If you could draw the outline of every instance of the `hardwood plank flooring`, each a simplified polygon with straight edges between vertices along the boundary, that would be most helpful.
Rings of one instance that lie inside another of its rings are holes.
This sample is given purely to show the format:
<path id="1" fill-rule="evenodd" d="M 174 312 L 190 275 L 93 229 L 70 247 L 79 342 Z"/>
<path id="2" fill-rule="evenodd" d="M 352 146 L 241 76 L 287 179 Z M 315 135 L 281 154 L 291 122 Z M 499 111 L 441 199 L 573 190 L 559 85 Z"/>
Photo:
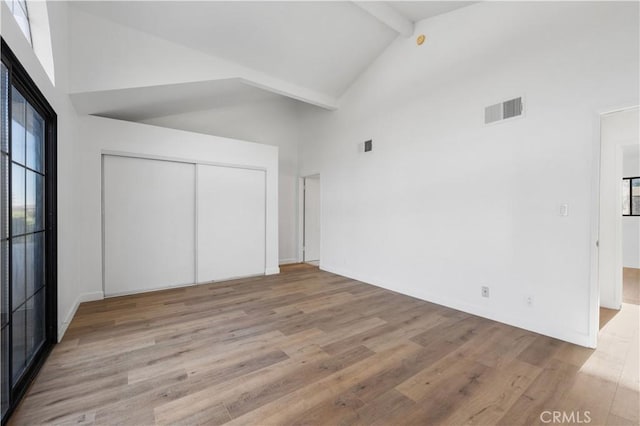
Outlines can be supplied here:
<path id="1" fill-rule="evenodd" d="M 623 302 L 628 303 L 639 305 L 640 303 L 640 269 L 634 268 L 623 268 L 623 279 L 624 283 L 623 288 Z"/>
<path id="2" fill-rule="evenodd" d="M 639 424 L 638 305 L 626 302 L 621 312 L 604 312 L 598 350 L 587 349 L 324 272 L 311 265 L 300 264 L 282 268 L 282 274 L 113 298 L 81 305 L 62 342 L 57 345 L 9 423 L 15 425 L 49 424 L 190 425 L 382 425 L 545 424 L 540 416 L 544 411 L 589 414 L 593 424 Z M 625 279 L 638 280 L 637 274 L 625 273 Z"/>

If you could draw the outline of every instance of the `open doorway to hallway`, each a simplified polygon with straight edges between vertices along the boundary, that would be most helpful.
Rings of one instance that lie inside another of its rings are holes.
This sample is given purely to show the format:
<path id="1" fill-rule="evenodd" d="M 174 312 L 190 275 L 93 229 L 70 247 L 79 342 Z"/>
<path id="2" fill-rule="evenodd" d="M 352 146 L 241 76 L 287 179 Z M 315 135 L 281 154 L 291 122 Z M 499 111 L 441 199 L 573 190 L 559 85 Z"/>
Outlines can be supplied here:
<path id="1" fill-rule="evenodd" d="M 303 262 L 311 264 L 318 267 L 320 263 L 320 231 L 321 227 L 320 212 L 320 175 L 307 176 L 303 180 L 303 238 Z"/>
<path id="2" fill-rule="evenodd" d="M 609 403 L 611 408 L 610 424 L 638 424 L 638 401 L 640 386 L 639 364 L 640 332 L 640 181 L 626 178 L 640 177 L 640 111 L 638 107 L 602 115 L 601 122 L 599 241 L 598 257 L 599 313 L 598 347 L 582 368 L 591 375 L 616 382 L 616 386 L 611 388 Z M 634 202 L 638 209 L 637 216 L 632 215 Z"/>
<path id="3" fill-rule="evenodd" d="M 623 274 L 622 303 L 640 304 L 640 143 L 622 146 L 622 167 L 623 171 L 622 190 L 622 252 Z"/>
<path id="4" fill-rule="evenodd" d="M 601 115 L 601 127 L 599 224 L 598 277 L 600 307 L 616 310 L 621 310 L 623 301 L 623 267 L 634 268 L 640 267 L 640 256 L 638 249 L 640 230 L 637 223 L 640 217 L 630 216 L 629 206 L 622 206 L 632 202 L 630 181 L 624 179 L 626 174 L 640 174 L 640 167 L 637 154 L 640 150 L 640 142 L 638 134 L 640 128 L 639 121 L 640 108 L 636 107 Z M 629 184 L 629 190 L 624 192 L 624 183 Z"/>

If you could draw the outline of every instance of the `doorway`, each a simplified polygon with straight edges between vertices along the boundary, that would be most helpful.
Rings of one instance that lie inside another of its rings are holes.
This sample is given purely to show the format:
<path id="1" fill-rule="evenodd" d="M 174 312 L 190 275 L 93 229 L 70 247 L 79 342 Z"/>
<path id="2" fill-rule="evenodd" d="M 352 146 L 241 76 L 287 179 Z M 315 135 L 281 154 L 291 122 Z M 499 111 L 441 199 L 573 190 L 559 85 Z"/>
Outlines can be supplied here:
<path id="1" fill-rule="evenodd" d="M 622 228 L 622 260 L 623 272 L 622 295 L 622 303 L 628 303 L 640 305 L 640 140 L 638 144 L 622 146 L 623 155 L 622 164 L 623 177 L 622 194 L 623 203 Z"/>
<path id="2" fill-rule="evenodd" d="M 629 168 L 635 169 L 634 160 L 627 157 L 640 149 L 640 141 L 638 137 L 640 127 L 639 108 L 635 107 L 601 115 L 600 176 L 599 181 L 598 258 L 598 291 L 596 295 L 599 302 L 594 313 L 598 319 L 595 323 L 600 331 L 621 310 L 629 310 L 638 309 L 632 305 L 627 306 L 623 297 L 623 288 L 633 283 L 633 274 L 628 273 L 624 277 L 626 257 L 638 255 L 629 252 L 628 242 L 637 242 L 639 235 L 625 235 L 633 231 L 634 226 L 625 226 L 636 224 L 634 220 L 640 220 L 640 216 L 630 218 L 623 204 L 632 202 L 631 181 L 625 181 L 625 173 L 630 173 Z M 625 184 L 630 186 L 625 193 Z"/>
<path id="3" fill-rule="evenodd" d="M 320 175 L 314 175 L 303 178 L 303 230 L 303 262 L 319 266 L 321 253 L 320 252 L 321 224 L 320 203 L 321 199 L 320 194 Z"/>

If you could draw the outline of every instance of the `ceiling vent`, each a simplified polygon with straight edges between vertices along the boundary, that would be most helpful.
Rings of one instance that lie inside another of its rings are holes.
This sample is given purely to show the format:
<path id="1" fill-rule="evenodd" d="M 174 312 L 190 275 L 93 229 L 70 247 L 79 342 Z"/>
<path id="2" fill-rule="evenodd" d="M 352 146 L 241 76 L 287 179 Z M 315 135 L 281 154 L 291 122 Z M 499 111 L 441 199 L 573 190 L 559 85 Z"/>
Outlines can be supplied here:
<path id="1" fill-rule="evenodd" d="M 501 121 L 508 119 L 517 117 L 522 115 L 523 109 L 522 97 L 519 97 L 489 106 L 485 107 L 485 124 L 488 124 Z"/>

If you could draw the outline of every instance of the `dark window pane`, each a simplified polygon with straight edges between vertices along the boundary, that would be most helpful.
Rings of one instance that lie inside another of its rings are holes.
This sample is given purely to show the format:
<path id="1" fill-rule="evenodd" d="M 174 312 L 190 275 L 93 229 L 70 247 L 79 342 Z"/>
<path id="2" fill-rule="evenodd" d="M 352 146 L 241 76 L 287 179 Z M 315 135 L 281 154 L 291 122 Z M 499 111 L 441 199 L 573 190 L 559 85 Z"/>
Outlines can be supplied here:
<path id="1" fill-rule="evenodd" d="M 25 164 L 25 142 L 26 136 L 25 127 L 26 102 L 25 100 L 15 87 L 12 90 L 12 103 L 11 120 L 12 124 L 11 147 L 12 160 L 21 164 Z"/>
<path id="2" fill-rule="evenodd" d="M 44 219 L 43 215 L 44 209 L 43 176 L 31 171 L 27 171 L 26 186 L 26 232 L 34 232 L 44 230 Z"/>
<path id="3" fill-rule="evenodd" d="M 9 343 L 8 337 L 9 331 L 9 326 L 1 328 L 0 335 L 1 339 L 0 352 L 1 369 L 0 373 L 2 378 L 0 392 L 1 399 L 0 400 L 0 408 L 3 419 L 7 411 L 8 406 L 9 384 Z"/>
<path id="4" fill-rule="evenodd" d="M 3 152 L 8 152 L 8 72 L 6 67 L 2 63 L 1 67 L 0 84 L 1 99 L 0 112 L 0 118 L 1 122 L 0 129 L 0 150 Z"/>
<path id="5" fill-rule="evenodd" d="M 26 314 L 26 350 L 27 362 L 30 362 L 32 358 L 43 343 L 44 337 L 44 291 L 41 290 L 28 300 Z"/>
<path id="6" fill-rule="evenodd" d="M 0 156 L 0 225 L 0 238 L 4 239 L 8 237 L 8 228 L 9 206 L 9 162 L 7 154 L 2 153 Z"/>
<path id="7" fill-rule="evenodd" d="M 26 166 L 43 173 L 43 163 L 44 127 L 44 122 L 40 115 L 27 103 L 27 112 L 26 121 L 27 125 L 26 144 Z"/>
<path id="8" fill-rule="evenodd" d="M 0 244 L 1 256 L 0 260 L 1 274 L 0 282 L 1 286 L 1 296 L 2 300 L 1 307 L 1 321 L 0 325 L 3 326 L 8 322 L 9 316 L 9 241 L 5 240 Z"/>
<path id="9" fill-rule="evenodd" d="M 24 303 L 26 296 L 26 285 L 25 262 L 25 242 L 26 238 L 24 237 L 17 237 L 12 240 L 12 308 L 14 309 Z"/>
<path id="10" fill-rule="evenodd" d="M 12 189 L 11 193 L 12 203 L 12 235 L 19 235 L 25 233 L 26 205 L 26 192 L 25 177 L 26 169 L 13 163 L 12 170 Z"/>
<path id="11" fill-rule="evenodd" d="M 12 383 L 15 384 L 24 369 L 26 361 L 26 306 L 24 303 L 13 313 L 11 326 L 12 328 Z"/>
<path id="12" fill-rule="evenodd" d="M 35 234 L 31 234 L 26 237 L 26 260 L 27 258 L 26 274 L 27 280 L 26 297 L 29 298 L 44 285 L 44 233 L 37 233 Z"/>

